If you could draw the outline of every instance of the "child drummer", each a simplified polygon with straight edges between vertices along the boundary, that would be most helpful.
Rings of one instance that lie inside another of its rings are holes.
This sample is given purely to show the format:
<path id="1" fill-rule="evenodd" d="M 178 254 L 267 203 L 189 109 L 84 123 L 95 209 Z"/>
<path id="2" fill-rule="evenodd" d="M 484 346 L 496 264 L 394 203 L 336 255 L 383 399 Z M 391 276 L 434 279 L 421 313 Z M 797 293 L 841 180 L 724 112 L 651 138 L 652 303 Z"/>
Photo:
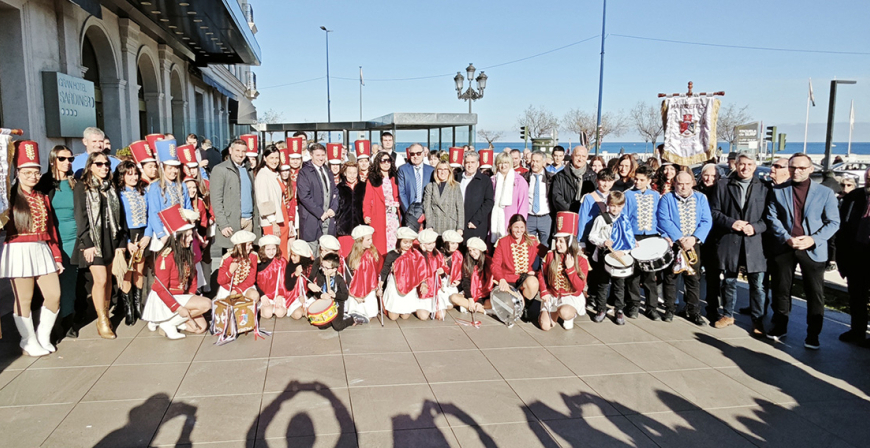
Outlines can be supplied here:
<path id="1" fill-rule="evenodd" d="M 660 194 L 650 186 L 654 170 L 642 164 L 635 172 L 635 187 L 625 193 L 627 212 L 633 227 L 633 232 L 637 241 L 649 238 L 659 237 L 656 215 L 660 198 Z M 634 318 L 638 316 L 641 302 L 640 291 L 640 284 L 643 283 L 644 293 L 647 300 L 647 316 L 652 320 L 660 320 L 660 316 L 656 309 L 659 297 L 655 272 L 647 272 L 640 269 L 636 269 L 627 280 L 626 287 L 629 300 L 628 307 L 625 313 L 628 318 Z"/>
<path id="2" fill-rule="evenodd" d="M 346 328 L 363 322 L 357 322 L 355 318 L 345 314 L 347 300 L 349 295 L 347 286 L 342 276 L 338 274 L 338 269 L 340 265 L 340 256 L 336 253 L 329 253 L 322 258 L 320 262 L 319 269 L 313 280 L 313 284 L 309 284 L 309 289 L 308 296 L 313 299 L 320 300 L 334 301 L 338 307 L 337 316 L 332 322 L 332 328 L 337 331 L 341 331 Z"/>
<path id="3" fill-rule="evenodd" d="M 624 326 L 624 304 L 625 278 L 612 277 L 605 269 L 605 256 L 609 253 L 619 261 L 628 260 L 628 252 L 636 246 L 633 229 L 628 217 L 629 213 L 623 213 L 626 202 L 624 193 L 611 191 L 607 198 L 607 213 L 597 216 L 594 221 L 587 241 L 596 248 L 591 258 L 593 263 L 591 285 L 595 292 L 589 295 L 594 297 L 596 312 L 593 321 L 599 323 L 605 319 L 607 308 L 607 292 L 608 283 L 613 288 L 615 324 Z"/>

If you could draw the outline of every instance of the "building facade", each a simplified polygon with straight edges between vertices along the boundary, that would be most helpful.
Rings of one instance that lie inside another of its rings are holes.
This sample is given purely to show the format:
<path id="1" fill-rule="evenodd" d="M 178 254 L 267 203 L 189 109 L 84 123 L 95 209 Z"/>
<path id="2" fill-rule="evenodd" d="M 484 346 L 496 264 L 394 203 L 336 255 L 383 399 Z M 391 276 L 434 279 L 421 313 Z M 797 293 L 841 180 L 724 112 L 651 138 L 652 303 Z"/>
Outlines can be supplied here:
<path id="1" fill-rule="evenodd" d="M 190 0 L 185 2 L 122 0 L 0 0 L 0 127 L 24 129 L 24 137 L 38 142 L 44 155 L 53 145 L 66 144 L 76 153 L 82 152 L 81 133 L 86 124 L 103 128 L 115 151 L 150 133 L 172 133 L 181 141 L 188 132 L 211 140 L 218 149 L 225 147 L 233 136 L 248 132 L 256 121 L 256 111 L 251 101 L 257 97 L 256 78 L 250 67 L 260 65 L 260 51 L 254 35 L 253 7 L 243 0 Z M 47 88 L 45 73 L 69 75 L 85 87 L 76 92 L 57 94 Z M 62 132 L 55 124 L 74 115 L 77 134 L 67 126 Z M 75 107 L 67 108 L 62 105 L 74 97 Z"/>

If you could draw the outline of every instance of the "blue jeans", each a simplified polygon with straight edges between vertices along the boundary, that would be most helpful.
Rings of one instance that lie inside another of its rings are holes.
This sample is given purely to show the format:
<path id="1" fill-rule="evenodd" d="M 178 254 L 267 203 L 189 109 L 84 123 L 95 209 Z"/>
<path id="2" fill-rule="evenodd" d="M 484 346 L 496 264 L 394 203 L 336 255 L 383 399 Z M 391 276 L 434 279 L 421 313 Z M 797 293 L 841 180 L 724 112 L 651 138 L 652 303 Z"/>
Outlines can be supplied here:
<path id="1" fill-rule="evenodd" d="M 527 221 L 527 233 L 530 235 L 536 236 L 541 244 L 549 246 L 549 241 L 552 224 L 552 219 L 550 215 L 536 216 L 529 214 Z"/>
<path id="2" fill-rule="evenodd" d="M 747 273 L 748 284 L 749 288 L 751 314 L 753 319 L 760 319 L 763 315 L 764 300 L 766 295 L 763 286 L 763 278 L 766 273 L 760 272 L 758 273 Z M 734 317 L 734 310 L 736 302 L 736 283 L 739 272 L 725 271 L 723 286 L 722 290 L 723 312 L 724 317 Z"/>

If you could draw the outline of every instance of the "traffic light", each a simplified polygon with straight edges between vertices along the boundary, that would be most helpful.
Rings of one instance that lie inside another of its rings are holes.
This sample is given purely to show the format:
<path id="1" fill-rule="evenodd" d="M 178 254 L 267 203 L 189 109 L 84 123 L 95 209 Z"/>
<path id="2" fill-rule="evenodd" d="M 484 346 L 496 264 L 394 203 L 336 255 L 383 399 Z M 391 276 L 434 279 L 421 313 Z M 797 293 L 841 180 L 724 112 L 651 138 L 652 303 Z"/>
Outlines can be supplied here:
<path id="1" fill-rule="evenodd" d="M 765 141 L 774 142 L 776 139 L 777 126 L 768 126 L 766 129 L 766 134 L 764 139 Z"/>
<path id="2" fill-rule="evenodd" d="M 526 126 L 522 126 L 521 129 L 521 135 L 520 139 L 522 140 L 526 140 L 527 139 L 527 135 Z"/>
<path id="3" fill-rule="evenodd" d="M 781 132 L 778 136 L 778 151 L 781 152 L 785 150 L 786 144 L 786 134 Z"/>

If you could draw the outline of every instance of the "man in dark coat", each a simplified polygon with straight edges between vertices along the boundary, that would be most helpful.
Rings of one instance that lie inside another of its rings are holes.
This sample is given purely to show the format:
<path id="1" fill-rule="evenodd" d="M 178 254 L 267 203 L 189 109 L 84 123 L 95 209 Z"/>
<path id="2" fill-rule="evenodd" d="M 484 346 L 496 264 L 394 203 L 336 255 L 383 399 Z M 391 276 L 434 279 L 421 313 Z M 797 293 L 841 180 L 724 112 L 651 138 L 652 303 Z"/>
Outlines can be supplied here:
<path id="1" fill-rule="evenodd" d="M 489 230 L 490 216 L 494 203 L 494 193 L 491 178 L 479 172 L 479 154 L 474 151 L 466 151 L 464 158 L 464 171 L 455 177 L 460 184 L 464 202 L 465 225 L 463 231 L 463 237 L 465 241 L 473 237 L 477 237 L 486 241 Z"/>
<path id="2" fill-rule="evenodd" d="M 734 324 L 734 316 L 736 297 L 736 282 L 740 268 L 744 267 L 748 278 L 753 325 L 753 333 L 759 336 L 763 335 L 762 317 L 765 294 L 762 282 L 767 267 L 762 241 L 762 234 L 768 229 L 764 219 L 768 189 L 755 174 L 756 164 L 754 159 L 744 154 L 737 156 L 736 169 L 729 177 L 718 181 L 715 192 L 710 195 L 711 211 L 715 229 L 720 237 L 718 247 L 718 268 L 724 271 L 725 277 L 722 293 L 723 305 L 723 316 L 713 324 L 717 328 L 724 328 Z"/>
<path id="3" fill-rule="evenodd" d="M 311 160 L 303 164 L 297 177 L 297 186 L 300 238 L 310 244 L 316 245 L 318 238 L 324 234 L 335 235 L 335 215 L 338 208 L 338 197 L 333 175 L 324 166 L 326 159 L 326 151 L 322 144 L 315 144 L 310 148 Z"/>
<path id="4" fill-rule="evenodd" d="M 840 207 L 841 225 L 836 236 L 838 250 L 836 256 L 837 265 L 842 276 L 847 279 L 850 301 L 851 329 L 840 335 L 840 341 L 857 343 L 867 346 L 866 333 L 868 321 L 867 307 L 870 296 L 870 230 L 870 199 L 870 168 L 865 173 L 865 188 L 856 189 L 846 194 Z"/>
<path id="5" fill-rule="evenodd" d="M 571 163 L 553 177 L 551 195 L 553 208 L 552 212 L 566 211 L 579 212 L 582 197 L 586 194 L 596 190 L 596 173 L 587 165 L 588 151 L 585 146 L 575 146 L 571 155 Z"/>

